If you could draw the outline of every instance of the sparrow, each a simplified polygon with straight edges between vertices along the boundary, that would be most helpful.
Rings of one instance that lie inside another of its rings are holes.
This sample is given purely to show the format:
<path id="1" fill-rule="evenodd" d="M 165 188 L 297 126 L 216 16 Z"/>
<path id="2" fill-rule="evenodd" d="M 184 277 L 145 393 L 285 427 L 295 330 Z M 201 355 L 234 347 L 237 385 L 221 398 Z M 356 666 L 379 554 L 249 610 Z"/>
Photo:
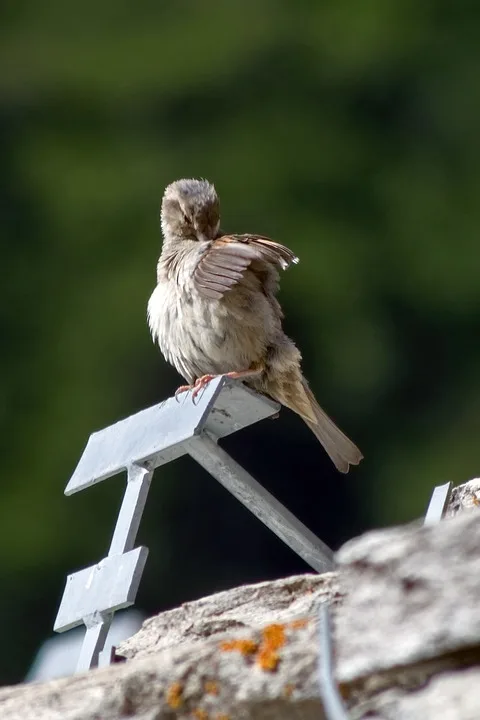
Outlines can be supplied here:
<path id="1" fill-rule="evenodd" d="M 301 352 L 282 329 L 283 313 L 276 296 L 279 286 L 279 272 L 299 261 L 290 249 L 262 235 L 254 234 L 223 234 L 220 228 L 219 198 L 213 185 L 205 179 L 181 179 L 168 185 L 163 196 L 161 208 L 162 247 L 157 267 L 157 284 L 148 302 L 147 319 L 152 336 L 167 361 L 172 364 L 188 384 L 179 387 L 176 394 L 191 390 L 194 398 L 209 381 L 220 375 L 238 379 L 258 392 L 266 395 L 297 413 L 317 437 L 339 471 L 345 473 L 363 457 L 359 449 L 335 424 L 318 404 L 301 370 Z"/>

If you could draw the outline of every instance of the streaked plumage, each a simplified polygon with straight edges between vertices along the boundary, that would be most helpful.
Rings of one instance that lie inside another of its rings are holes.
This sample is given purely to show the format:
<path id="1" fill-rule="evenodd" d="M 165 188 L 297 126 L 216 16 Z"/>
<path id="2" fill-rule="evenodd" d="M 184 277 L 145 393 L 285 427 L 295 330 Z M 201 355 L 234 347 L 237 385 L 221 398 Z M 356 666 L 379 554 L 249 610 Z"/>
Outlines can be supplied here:
<path id="1" fill-rule="evenodd" d="M 276 298 L 279 282 L 279 271 L 299 261 L 288 248 L 263 236 L 251 234 L 223 235 L 220 230 L 219 202 L 213 185 L 204 180 L 189 180 L 183 179 L 168 186 L 163 197 L 161 221 L 164 240 L 157 268 L 157 285 L 148 303 L 148 319 L 153 338 L 157 341 L 164 356 L 191 385 L 204 375 L 214 375 L 251 370 L 252 374 L 245 379 L 245 383 L 298 413 L 318 438 L 339 470 L 347 473 L 350 464 L 358 464 L 362 458 L 360 451 L 337 427 L 318 405 L 301 371 L 301 354 L 291 339 L 284 334 L 281 323 L 283 314 Z"/>

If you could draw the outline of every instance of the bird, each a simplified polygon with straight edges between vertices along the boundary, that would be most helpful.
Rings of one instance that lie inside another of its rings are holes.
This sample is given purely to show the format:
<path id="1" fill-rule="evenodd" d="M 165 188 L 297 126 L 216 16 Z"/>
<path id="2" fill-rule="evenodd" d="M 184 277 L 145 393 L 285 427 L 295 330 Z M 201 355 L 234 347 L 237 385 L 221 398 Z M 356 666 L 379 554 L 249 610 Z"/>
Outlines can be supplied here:
<path id="1" fill-rule="evenodd" d="M 277 297 L 281 272 L 299 261 L 289 248 L 260 234 L 226 234 L 220 228 L 220 203 L 215 187 L 208 180 L 183 178 L 166 186 L 162 200 L 160 217 L 163 240 L 157 267 L 157 284 L 148 302 L 147 319 L 151 334 L 166 359 L 188 383 L 179 387 L 175 395 L 191 390 L 193 398 L 214 378 L 221 375 L 236 379 L 297 413 L 315 435 L 339 471 L 345 474 L 351 465 L 357 465 L 363 457 L 359 449 L 336 425 L 319 405 L 302 372 L 300 351 L 282 329 L 283 313 Z"/>

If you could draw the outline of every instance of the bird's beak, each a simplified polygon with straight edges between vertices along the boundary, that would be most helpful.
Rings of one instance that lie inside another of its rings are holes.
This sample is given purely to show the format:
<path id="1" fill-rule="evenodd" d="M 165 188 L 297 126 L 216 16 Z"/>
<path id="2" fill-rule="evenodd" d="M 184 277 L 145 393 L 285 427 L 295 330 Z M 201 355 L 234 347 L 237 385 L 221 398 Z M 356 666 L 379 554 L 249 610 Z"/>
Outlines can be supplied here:
<path id="1" fill-rule="evenodd" d="M 197 231 L 197 237 L 200 242 L 209 242 L 212 240 L 203 232 Z"/>

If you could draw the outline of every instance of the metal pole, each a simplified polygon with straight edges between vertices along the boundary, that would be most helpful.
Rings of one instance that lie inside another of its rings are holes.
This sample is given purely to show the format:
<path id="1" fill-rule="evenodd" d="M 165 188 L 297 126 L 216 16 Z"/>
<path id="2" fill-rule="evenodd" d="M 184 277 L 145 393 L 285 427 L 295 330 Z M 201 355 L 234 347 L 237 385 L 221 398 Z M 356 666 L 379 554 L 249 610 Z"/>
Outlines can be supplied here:
<path id="1" fill-rule="evenodd" d="M 435 487 L 433 492 L 431 498 L 424 521 L 424 525 L 430 525 L 438 523 L 444 516 L 450 499 L 452 488 L 452 482 L 449 482 L 443 485 Z"/>
<path id="2" fill-rule="evenodd" d="M 134 548 L 135 540 L 143 513 L 152 479 L 154 473 L 138 465 L 131 465 L 128 469 L 127 484 L 108 554 L 109 556 L 120 555 Z"/>
<path id="3" fill-rule="evenodd" d="M 325 602 L 321 604 L 319 612 L 319 633 L 320 637 L 319 670 L 320 687 L 324 710 L 327 720 L 349 720 L 349 716 L 345 709 L 334 678 L 333 659 L 330 616 L 328 603 Z"/>
<path id="4" fill-rule="evenodd" d="M 313 568 L 320 573 L 332 570 L 334 566 L 333 551 L 324 543 L 262 486 L 206 433 L 202 434 L 188 441 L 187 448 L 189 454 L 212 475 L 260 520 Z"/>
<path id="5" fill-rule="evenodd" d="M 85 671 L 93 667 L 97 667 L 99 663 L 99 655 L 103 648 L 108 634 L 113 616 L 111 612 L 107 614 L 100 614 L 85 619 L 86 630 L 76 668 L 77 673 Z"/>

